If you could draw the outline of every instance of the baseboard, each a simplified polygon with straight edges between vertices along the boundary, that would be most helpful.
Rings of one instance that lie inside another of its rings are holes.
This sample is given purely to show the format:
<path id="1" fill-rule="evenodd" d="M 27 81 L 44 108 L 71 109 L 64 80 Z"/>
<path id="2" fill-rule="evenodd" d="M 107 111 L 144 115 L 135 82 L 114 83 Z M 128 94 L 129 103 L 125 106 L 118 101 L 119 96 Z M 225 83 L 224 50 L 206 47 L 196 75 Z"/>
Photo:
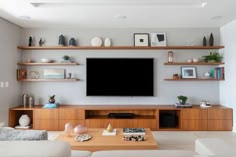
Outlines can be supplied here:
<path id="1" fill-rule="evenodd" d="M 235 133 L 236 133 L 236 126 L 235 128 L 234 126 L 232 131 Z"/>

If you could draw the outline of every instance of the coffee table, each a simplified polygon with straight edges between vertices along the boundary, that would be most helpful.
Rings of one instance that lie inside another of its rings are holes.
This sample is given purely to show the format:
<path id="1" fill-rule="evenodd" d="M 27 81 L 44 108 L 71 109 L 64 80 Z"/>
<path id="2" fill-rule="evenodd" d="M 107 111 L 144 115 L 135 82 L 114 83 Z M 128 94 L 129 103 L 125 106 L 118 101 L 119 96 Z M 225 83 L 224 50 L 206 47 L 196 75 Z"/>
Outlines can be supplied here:
<path id="1" fill-rule="evenodd" d="M 90 140 L 82 142 L 78 142 L 74 140 L 74 137 L 68 137 L 62 133 L 54 140 L 66 141 L 71 145 L 71 149 L 74 150 L 86 150 L 90 151 L 107 150 L 151 150 L 159 148 L 149 128 L 145 128 L 146 135 L 145 136 L 146 141 L 141 141 L 137 142 L 133 141 L 126 141 L 122 140 L 123 134 L 122 128 L 116 128 L 117 132 L 117 135 L 113 136 L 103 136 L 102 133 L 104 129 L 98 128 L 91 128 L 87 130 L 87 134 L 91 135 L 92 137 Z"/>

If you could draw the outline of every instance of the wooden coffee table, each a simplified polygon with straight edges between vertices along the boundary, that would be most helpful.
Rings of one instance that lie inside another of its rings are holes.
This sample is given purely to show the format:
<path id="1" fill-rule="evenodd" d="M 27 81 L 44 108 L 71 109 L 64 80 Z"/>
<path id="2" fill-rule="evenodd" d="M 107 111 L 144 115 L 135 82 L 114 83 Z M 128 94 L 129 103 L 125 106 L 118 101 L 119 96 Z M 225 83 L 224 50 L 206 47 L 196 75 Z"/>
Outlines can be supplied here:
<path id="1" fill-rule="evenodd" d="M 82 142 L 76 142 L 73 137 L 68 137 L 62 133 L 54 140 L 66 141 L 71 145 L 71 149 L 74 150 L 86 150 L 90 151 L 107 150 L 151 150 L 159 148 L 149 128 L 145 128 L 146 135 L 145 136 L 145 141 L 136 142 L 134 141 L 123 141 L 122 136 L 123 138 L 123 132 L 121 128 L 116 129 L 117 131 L 117 135 L 115 136 L 104 136 L 102 135 L 103 129 L 99 128 L 90 128 L 87 133 L 93 137 L 90 140 Z"/>

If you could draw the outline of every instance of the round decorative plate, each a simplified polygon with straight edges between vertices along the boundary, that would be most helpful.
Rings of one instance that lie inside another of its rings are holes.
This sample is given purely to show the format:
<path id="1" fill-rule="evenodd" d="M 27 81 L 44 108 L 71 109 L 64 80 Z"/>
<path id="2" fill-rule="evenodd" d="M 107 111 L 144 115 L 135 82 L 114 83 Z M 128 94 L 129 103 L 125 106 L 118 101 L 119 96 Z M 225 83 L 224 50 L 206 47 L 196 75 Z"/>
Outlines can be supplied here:
<path id="1" fill-rule="evenodd" d="M 92 136 L 88 134 L 79 134 L 81 135 L 77 135 L 74 139 L 75 141 L 80 142 L 86 141 L 92 138 Z"/>
<path id="2" fill-rule="evenodd" d="M 98 37 L 94 37 L 91 41 L 91 45 L 94 46 L 100 46 L 98 47 L 102 46 L 102 39 Z"/>

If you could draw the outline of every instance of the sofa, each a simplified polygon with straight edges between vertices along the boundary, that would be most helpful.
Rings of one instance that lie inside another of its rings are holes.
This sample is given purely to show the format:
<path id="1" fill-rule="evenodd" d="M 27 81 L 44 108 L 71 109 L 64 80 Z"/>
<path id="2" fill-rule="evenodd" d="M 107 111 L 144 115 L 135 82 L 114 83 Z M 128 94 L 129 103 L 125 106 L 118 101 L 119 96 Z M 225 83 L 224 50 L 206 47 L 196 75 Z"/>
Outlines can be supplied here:
<path id="1" fill-rule="evenodd" d="M 194 155 L 196 155 L 196 153 L 192 151 L 178 150 L 124 150 L 98 151 L 94 152 L 77 150 L 72 150 L 71 152 L 71 148 L 70 146 L 67 142 L 61 141 L 48 141 L 43 140 L 39 141 L 0 141 L 0 156 L 9 157 L 112 157 L 120 157 L 124 156 L 133 157 L 186 157 L 190 157 Z"/>
<path id="2" fill-rule="evenodd" d="M 231 145 L 227 143 L 223 140 L 218 138 L 200 138 L 195 141 L 195 150 L 199 155 L 197 156 L 204 157 L 236 157 L 236 152 L 235 148 Z"/>

